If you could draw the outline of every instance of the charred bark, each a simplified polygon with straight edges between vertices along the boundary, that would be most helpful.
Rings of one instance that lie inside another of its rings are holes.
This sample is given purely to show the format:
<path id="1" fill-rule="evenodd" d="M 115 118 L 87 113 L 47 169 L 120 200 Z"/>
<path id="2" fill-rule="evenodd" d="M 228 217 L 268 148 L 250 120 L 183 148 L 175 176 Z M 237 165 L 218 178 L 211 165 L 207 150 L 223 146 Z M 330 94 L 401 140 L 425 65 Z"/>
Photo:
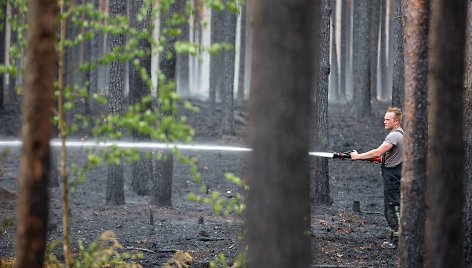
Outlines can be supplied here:
<path id="1" fill-rule="evenodd" d="M 404 9 L 402 6 L 402 0 L 397 0 L 393 2 L 393 7 L 394 11 L 393 15 L 393 19 L 391 20 L 393 28 L 393 51 L 394 55 L 393 64 L 392 97 L 392 106 L 397 107 L 403 109 L 404 95 L 405 90 L 404 87 L 404 74 L 405 70 L 404 65 L 404 32 L 403 28 L 404 20 Z"/>
<path id="2" fill-rule="evenodd" d="M 428 64 L 428 50 L 429 14 L 430 7 L 429 0 L 416 0 L 407 4 L 405 8 L 406 21 L 405 26 L 405 110 L 404 114 L 406 131 L 404 141 L 404 154 L 402 172 L 401 195 L 401 212 L 399 246 L 399 267 L 423 267 L 424 261 L 424 240 L 426 216 L 425 200 L 426 184 L 426 161 L 428 142 L 427 80 Z"/>
<path id="3" fill-rule="evenodd" d="M 463 96 L 464 92 L 463 83 L 464 67 L 465 27 L 466 23 L 467 1 L 452 1 L 439 0 L 433 2 L 432 7 L 431 39 L 430 62 L 431 117 L 431 136 L 428 155 L 428 173 L 430 177 L 430 189 L 431 207 L 430 211 L 431 220 L 427 236 L 428 256 L 430 267 L 464 267 L 463 250 L 463 244 L 464 230 L 463 226 L 464 188 L 464 159 L 463 124 L 458 124 L 454 122 L 463 122 Z"/>

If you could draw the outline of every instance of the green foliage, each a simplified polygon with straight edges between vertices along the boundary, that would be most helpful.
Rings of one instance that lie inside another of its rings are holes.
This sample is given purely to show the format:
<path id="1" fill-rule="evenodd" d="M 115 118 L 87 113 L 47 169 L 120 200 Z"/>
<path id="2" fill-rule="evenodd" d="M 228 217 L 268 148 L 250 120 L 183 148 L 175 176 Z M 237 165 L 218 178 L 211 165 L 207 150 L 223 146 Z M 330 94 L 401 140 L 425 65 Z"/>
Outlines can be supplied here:
<path id="1" fill-rule="evenodd" d="M 3 220 L 0 226 L 0 237 L 7 232 L 8 229 L 13 226 L 14 222 L 13 218 L 9 217 L 7 217 L 7 218 Z M 1 265 L 0 267 L 2 267 Z"/>
<path id="2" fill-rule="evenodd" d="M 179 268 L 187 268 L 191 267 L 191 264 L 192 258 L 190 254 L 186 252 L 181 251 L 177 251 L 173 256 L 172 259 L 164 264 L 164 268 L 178 267 Z"/>
<path id="3" fill-rule="evenodd" d="M 99 240 L 94 242 L 87 246 L 79 239 L 78 246 L 79 251 L 72 261 L 73 267 L 81 268 L 110 267 L 143 267 L 138 263 L 143 257 L 142 253 L 133 254 L 125 251 L 123 251 L 123 247 L 119 242 L 115 235 L 112 231 L 106 231 L 100 236 Z M 65 267 L 65 264 L 61 263 L 52 251 L 62 243 L 56 242 L 48 246 L 46 257 L 47 255 L 45 266 L 48 267 Z"/>

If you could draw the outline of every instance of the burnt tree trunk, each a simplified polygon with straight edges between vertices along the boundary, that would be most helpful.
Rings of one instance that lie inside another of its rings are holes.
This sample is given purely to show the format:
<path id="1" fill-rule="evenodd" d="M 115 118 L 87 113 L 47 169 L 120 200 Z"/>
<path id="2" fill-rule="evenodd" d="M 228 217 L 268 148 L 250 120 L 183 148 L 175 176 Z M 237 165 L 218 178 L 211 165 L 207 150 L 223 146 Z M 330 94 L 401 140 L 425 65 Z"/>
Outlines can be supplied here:
<path id="1" fill-rule="evenodd" d="M 145 96 L 149 96 L 151 93 L 151 88 L 148 87 L 147 82 L 141 78 L 140 71 L 140 67 L 144 69 L 148 77 L 151 78 L 151 45 L 147 40 L 139 40 L 137 49 L 144 52 L 144 56 L 139 59 L 139 66 L 130 65 L 130 83 L 129 98 L 130 106 L 139 103 Z M 144 195 L 149 194 L 150 188 L 150 182 L 152 179 L 153 174 L 152 159 L 147 158 L 145 153 L 141 152 L 139 160 L 132 163 L 132 176 L 131 189 L 139 195 Z M 130 24 L 139 31 L 151 31 L 150 27 L 151 15 L 151 10 L 148 10 L 146 15 L 139 23 L 137 19 L 141 14 L 141 9 L 144 3 L 144 0 L 134 0 L 130 7 Z M 139 132 L 133 129 L 132 134 L 133 140 L 138 141 L 149 141 L 150 138 L 138 133 Z M 147 109 L 150 110 L 152 107 L 148 105 Z"/>
<path id="2" fill-rule="evenodd" d="M 405 120 L 405 129 L 404 150 L 401 190 L 401 214 L 399 244 L 399 267 L 423 267 L 424 261 L 424 240 L 426 216 L 425 202 L 426 182 L 426 166 L 428 127 L 427 94 L 428 50 L 429 12 L 430 8 L 428 0 L 413 0 L 405 8 L 406 21 L 405 26 L 405 108 L 404 116 Z"/>
<path id="3" fill-rule="evenodd" d="M 234 84 L 235 62 L 235 52 L 234 48 L 224 50 L 223 55 L 223 66 L 221 66 L 223 70 L 223 89 L 221 94 L 222 100 L 222 116 L 220 128 L 220 133 L 223 135 L 234 135 L 234 118 L 233 114 L 234 106 Z M 222 13 L 224 22 L 223 27 L 223 42 L 230 45 L 235 46 L 237 15 L 226 8 Z"/>
<path id="4" fill-rule="evenodd" d="M 380 34 L 379 41 L 380 41 L 379 50 L 379 69 L 380 89 L 379 91 L 380 95 L 380 99 L 384 101 L 386 100 L 390 100 L 391 94 L 389 94 L 388 85 L 387 78 L 388 80 L 388 57 L 387 50 L 388 46 L 387 39 L 388 34 L 387 19 L 388 19 L 387 12 L 387 4 L 388 0 L 381 0 Z"/>
<path id="5" fill-rule="evenodd" d="M 331 15 L 330 19 L 331 25 L 331 31 L 330 35 L 331 37 L 330 44 L 331 42 L 330 63 L 330 70 L 329 91 L 329 100 L 339 102 L 340 98 L 339 85 L 339 72 L 337 48 L 336 31 L 336 0 L 331 0 Z"/>
<path id="6" fill-rule="evenodd" d="M 310 121 L 310 101 L 311 91 L 317 78 L 317 35 L 315 31 L 319 26 L 315 18 L 319 18 L 319 1 L 293 0 L 259 0 L 253 2 L 254 33 L 253 38 L 253 75 L 251 81 L 251 104 L 250 143 L 252 147 L 249 184 L 250 188 L 247 204 L 247 232 L 248 248 L 247 259 L 249 267 L 308 267 L 311 261 L 311 251 L 310 238 L 305 231 L 310 230 L 309 181 L 308 167 L 309 131 L 306 127 Z"/>
<path id="7" fill-rule="evenodd" d="M 464 188 L 464 160 L 463 124 L 454 122 L 463 122 L 463 89 L 465 33 L 467 1 L 463 0 L 452 1 L 439 0 L 432 3 L 431 41 L 430 60 L 431 120 L 431 135 L 428 159 L 428 173 L 430 177 L 430 191 L 431 206 L 430 210 L 431 220 L 427 235 L 428 255 L 430 267 L 464 267 L 463 246 L 464 230 L 463 226 Z"/>
<path id="8" fill-rule="evenodd" d="M 209 98 L 210 106 L 208 118 L 208 125 L 211 127 L 215 127 L 216 123 L 216 106 L 218 95 L 217 93 L 221 92 L 224 86 L 223 69 L 224 52 L 220 51 L 219 53 L 215 53 L 210 55 L 210 70 L 209 93 Z M 223 32 L 224 16 L 224 12 L 219 12 L 213 9 L 211 11 L 211 45 L 223 42 Z"/>
<path id="9" fill-rule="evenodd" d="M 56 53 L 56 24 L 58 9 L 57 0 L 29 0 L 28 5 L 29 15 L 25 79 L 25 90 L 22 119 L 22 137 L 23 143 L 21 157 L 21 162 L 17 214 L 16 260 L 15 267 L 43 267 L 43 263 L 47 240 L 48 204 L 48 183 L 50 164 L 50 148 L 49 143 L 52 133 L 52 128 L 54 85 L 54 76 Z"/>
<path id="10" fill-rule="evenodd" d="M 350 51 L 351 41 L 350 30 L 351 32 L 351 18 L 352 20 L 350 9 L 348 4 L 348 0 L 343 0 L 341 6 L 341 38 L 340 42 L 341 46 L 340 59 L 340 102 L 346 102 L 347 98 L 346 94 L 348 85 L 347 84 L 348 79 L 349 75 L 346 73 L 350 70 L 349 66 L 351 57 Z"/>
<path id="11" fill-rule="evenodd" d="M 176 71 L 177 75 L 176 80 L 177 90 L 181 96 L 190 96 L 190 76 L 189 53 L 178 53 L 176 61 Z M 190 30 L 189 19 L 187 14 L 185 14 L 185 6 L 186 0 L 178 0 L 180 8 L 182 9 L 178 11 L 186 18 L 185 23 L 181 25 L 182 33 L 179 35 L 178 40 L 188 42 L 189 40 Z"/>
<path id="12" fill-rule="evenodd" d="M 329 56 L 330 16 L 331 11 L 330 0 L 321 0 L 321 19 L 319 35 L 320 45 L 320 62 L 317 85 L 315 86 L 311 96 L 312 102 L 312 108 L 313 118 L 311 122 L 312 137 L 311 143 L 314 151 L 323 151 L 327 149 L 328 145 L 328 121 L 327 123 L 328 93 L 329 63 Z M 331 204 L 332 200 L 330 196 L 328 165 L 328 159 L 319 157 L 311 157 L 310 161 L 311 205 L 320 204 Z"/>
<path id="13" fill-rule="evenodd" d="M 154 204 L 158 206 L 172 206 L 172 190 L 173 168 L 174 158 L 172 152 L 167 150 L 163 151 L 159 151 L 155 160 L 154 177 L 152 181 L 152 186 L 153 191 L 151 199 L 151 204 Z M 164 49 L 159 58 L 159 69 L 161 74 L 163 74 L 168 82 L 175 80 L 176 68 L 176 54 L 174 46 L 175 46 L 176 38 L 168 33 L 171 27 L 176 27 L 169 24 L 170 20 L 177 11 L 181 9 L 182 2 L 170 4 L 169 11 L 168 9 L 164 15 L 161 10 L 160 34 L 161 33 L 165 39 Z M 163 116 L 173 116 L 170 114 L 163 114 Z"/>
<path id="14" fill-rule="evenodd" d="M 472 5 L 471 1 L 468 1 L 467 28 L 466 34 L 467 38 L 466 46 L 465 83 L 465 99 L 464 101 L 465 105 L 464 109 L 465 121 L 464 125 L 466 146 L 465 155 L 465 178 L 466 190 L 464 224 L 465 228 L 464 245 L 464 258 L 466 267 L 472 267 L 472 38 Z"/>
<path id="15" fill-rule="evenodd" d="M 371 114 L 371 110 L 369 80 L 369 62 L 370 52 L 369 48 L 370 42 L 370 34 L 369 30 L 370 26 L 369 19 L 370 21 L 371 0 L 364 0 L 360 1 L 355 1 L 353 7 L 353 57 L 352 61 L 353 67 L 353 112 L 359 117 L 365 117 Z"/>
<path id="16" fill-rule="evenodd" d="M 371 8 L 370 31 L 370 64 L 369 62 L 370 68 L 369 74 L 370 76 L 370 80 L 371 98 L 376 101 L 377 98 L 377 81 L 378 59 L 379 51 L 378 47 L 379 43 L 379 34 L 381 14 L 381 9 L 380 0 L 374 0 L 371 4 Z"/>
<path id="17" fill-rule="evenodd" d="M 393 19 L 391 20 L 393 29 L 393 51 L 394 55 L 393 64 L 392 97 L 392 106 L 397 107 L 402 109 L 404 101 L 404 85 L 404 71 L 405 73 L 404 64 L 404 32 L 403 28 L 404 20 L 404 9 L 402 6 L 402 0 L 394 0 L 393 3 Z"/>
<path id="18" fill-rule="evenodd" d="M 240 102 L 244 100 L 245 94 L 245 74 L 246 70 L 245 65 L 246 51 L 247 19 L 247 2 L 241 7 L 240 30 L 240 40 L 239 44 L 240 48 L 239 53 L 239 68 L 238 77 L 237 100 Z"/>
<path id="19" fill-rule="evenodd" d="M 111 63 L 109 78 L 108 113 L 115 115 L 121 115 L 123 110 L 124 78 L 124 64 L 116 60 Z M 108 165 L 108 177 L 107 181 L 106 204 L 117 205 L 121 205 L 125 203 L 124 188 L 123 165 L 120 160 L 120 164 L 115 165 L 111 164 Z M 126 1 L 116 0 L 110 0 L 109 4 L 110 14 L 112 17 L 120 15 L 126 15 Z M 121 34 L 110 34 L 109 39 L 109 46 L 111 51 L 114 51 L 122 49 L 124 44 L 124 36 Z M 122 129 L 115 129 L 115 132 L 120 132 Z"/>

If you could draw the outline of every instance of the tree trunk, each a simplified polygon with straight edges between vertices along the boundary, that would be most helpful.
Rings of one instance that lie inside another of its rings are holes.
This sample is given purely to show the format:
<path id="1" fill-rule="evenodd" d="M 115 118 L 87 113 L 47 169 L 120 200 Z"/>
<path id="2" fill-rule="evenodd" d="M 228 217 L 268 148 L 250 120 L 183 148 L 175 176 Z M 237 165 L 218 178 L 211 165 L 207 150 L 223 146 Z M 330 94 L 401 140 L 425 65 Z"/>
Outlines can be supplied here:
<path id="1" fill-rule="evenodd" d="M 154 160 L 158 163 L 153 171 L 157 179 L 152 185 L 152 195 L 150 203 L 157 206 L 162 207 L 172 207 L 172 193 L 173 163 L 173 155 L 167 151 L 158 151 L 155 157 L 157 158 Z"/>
<path id="2" fill-rule="evenodd" d="M 336 28 L 336 0 L 331 0 L 331 20 L 330 18 L 331 24 L 331 48 L 330 67 L 329 94 L 329 100 L 339 102 L 340 98 L 339 85 L 339 81 L 338 58 L 337 51 Z"/>
<path id="3" fill-rule="evenodd" d="M 132 163 L 132 176 L 131 189 L 139 195 L 144 195 L 149 194 L 150 188 L 150 182 L 152 179 L 153 173 L 152 160 L 147 158 L 146 159 L 146 154 L 141 152 L 139 160 Z M 130 65 L 130 81 L 129 100 L 131 105 L 141 102 L 142 98 L 150 95 L 151 91 L 146 82 L 141 78 L 139 69 L 133 65 Z M 131 25 L 141 32 L 150 31 L 151 10 L 148 10 L 147 16 L 140 22 L 137 21 L 137 17 L 141 15 L 141 9 L 144 3 L 144 0 L 134 0 L 130 7 L 130 21 Z M 140 40 L 138 44 L 138 50 L 141 50 L 145 52 L 145 56 L 139 59 L 140 67 L 144 68 L 148 77 L 151 78 L 151 44 L 145 40 Z M 149 141 L 149 138 L 137 133 L 137 131 L 132 131 L 132 136 L 134 141 Z M 147 109 L 151 110 L 150 104 Z"/>
<path id="4" fill-rule="evenodd" d="M 371 0 L 354 1 L 353 26 L 353 85 L 353 112 L 359 117 L 365 117 L 371 114 L 371 110 L 369 80 L 369 62 L 370 53 L 369 48 L 370 40 L 369 23 L 371 7 L 370 9 Z"/>
<path id="5" fill-rule="evenodd" d="M 466 43 L 465 88 L 465 99 L 464 101 L 465 105 L 464 109 L 465 121 L 464 125 L 466 146 L 465 165 L 465 173 L 466 197 L 464 221 L 465 225 L 464 248 L 465 267 L 472 267 L 472 38 L 472 2 L 468 0 L 467 29 L 466 33 L 467 39 Z"/>
<path id="6" fill-rule="evenodd" d="M 213 128 L 216 124 L 216 110 L 217 92 L 221 92 L 224 84 L 222 68 L 224 63 L 223 60 L 224 55 L 223 51 L 218 52 L 220 53 L 210 55 L 210 79 L 209 96 L 210 106 L 208 118 L 208 125 Z M 211 45 L 214 45 L 216 43 L 222 43 L 223 29 L 224 19 L 223 12 L 219 12 L 213 9 L 211 11 Z"/>
<path id="7" fill-rule="evenodd" d="M 5 45 L 6 41 L 5 36 L 6 31 L 5 31 L 7 20 L 6 15 L 6 11 L 7 3 L 2 2 L 1 4 L 0 2 L 0 9 L 3 15 L 4 16 L 0 17 L 2 26 L 4 27 L 0 27 L 0 64 L 4 65 L 5 63 Z M 4 95 L 5 89 L 4 91 L 5 85 L 5 74 L 0 74 L 0 110 L 1 112 L 4 108 Z"/>
<path id="8" fill-rule="evenodd" d="M 253 149 L 251 157 L 247 218 L 248 251 L 247 258 L 249 267 L 308 267 L 311 261 L 311 252 L 310 237 L 305 234 L 310 229 L 309 165 L 307 152 L 309 148 L 309 132 L 306 127 L 310 121 L 310 99 L 311 91 L 317 78 L 317 33 L 313 30 L 319 27 L 315 21 L 320 11 L 318 1 L 293 0 L 259 0 L 254 2 L 253 68 L 254 72 L 251 83 L 251 108 L 250 143 Z"/>
<path id="9" fill-rule="evenodd" d="M 404 114 L 405 122 L 405 132 L 401 190 L 401 214 L 399 244 L 399 267 L 423 267 L 425 223 L 426 164 L 428 128 L 427 93 L 428 51 L 429 9 L 430 11 L 429 0 L 414 0 L 406 5 L 405 42 L 405 110 Z"/>
<path id="10" fill-rule="evenodd" d="M 370 56 L 370 69 L 369 73 L 370 77 L 370 81 L 371 97 L 373 100 L 377 100 L 377 77 L 379 49 L 378 50 L 379 40 L 379 33 L 381 14 L 381 9 L 380 0 L 375 0 L 371 2 L 371 9 L 370 32 L 370 51 L 371 49 Z"/>
<path id="11" fill-rule="evenodd" d="M 463 0 L 452 1 L 439 0 L 433 2 L 432 9 L 431 37 L 430 64 L 431 114 L 432 118 L 431 131 L 431 139 L 428 158 L 428 174 L 430 174 L 431 222 L 427 235 L 428 255 L 431 267 L 464 267 L 463 250 L 463 240 L 464 236 L 463 223 L 464 191 L 464 158 L 463 125 L 455 122 L 463 122 L 463 89 L 465 33 L 467 1 Z"/>
<path id="12" fill-rule="evenodd" d="M 89 95 L 88 106 L 91 113 L 95 113 L 96 107 L 95 101 L 93 98 L 93 94 L 99 93 L 98 92 L 99 67 L 98 66 L 95 68 L 90 70 L 88 75 L 90 80 L 89 81 L 88 91 Z M 99 50 L 99 46 L 103 41 L 103 33 L 95 33 L 92 39 L 89 43 L 89 60 L 91 63 L 96 61 L 100 58 Z M 95 9 L 98 10 L 99 8 L 99 0 L 92 0 Z"/>
<path id="13" fill-rule="evenodd" d="M 311 143 L 314 151 L 323 151 L 327 149 L 328 145 L 328 117 L 327 113 L 328 103 L 327 101 L 328 97 L 329 60 L 329 47 L 330 19 L 331 11 L 330 0 L 321 0 L 321 19 L 319 36 L 320 44 L 320 66 L 318 76 L 318 82 L 312 94 L 312 106 L 313 118 L 311 121 L 312 137 Z M 323 158 L 311 157 L 310 162 L 311 202 L 312 206 L 315 204 L 331 204 L 332 200 L 330 196 L 328 165 L 328 159 Z"/>
<path id="14" fill-rule="evenodd" d="M 176 80 L 177 90 L 181 96 L 189 96 L 190 94 L 189 67 L 190 69 L 189 62 L 189 53 L 182 53 L 177 55 L 176 64 L 177 82 Z M 188 42 L 189 40 L 190 27 L 188 18 L 185 12 L 185 8 L 186 0 L 178 0 L 180 9 L 179 12 L 183 14 L 186 18 L 185 23 L 181 26 L 182 32 L 180 36 L 178 37 L 179 41 L 183 41 Z"/>
<path id="15" fill-rule="evenodd" d="M 235 62 L 235 56 L 234 49 L 223 51 L 223 74 L 224 80 L 223 80 L 222 103 L 222 117 L 220 129 L 220 133 L 223 135 L 234 135 L 234 120 L 233 116 L 234 96 L 234 84 Z M 223 42 L 235 46 L 236 29 L 237 15 L 227 9 L 222 12 L 224 17 L 223 38 Z"/>
<path id="16" fill-rule="evenodd" d="M 380 88 L 379 92 L 380 94 L 380 99 L 384 101 L 390 100 L 391 94 L 389 94 L 388 85 L 387 78 L 388 80 L 388 68 L 387 61 L 388 57 L 387 50 L 388 46 L 387 39 L 388 34 L 387 19 L 388 19 L 387 12 L 387 6 L 388 0 L 381 0 L 381 11 L 380 34 L 379 58 L 379 65 L 380 72 L 379 70 Z"/>
<path id="17" fill-rule="evenodd" d="M 119 115 L 122 113 L 123 98 L 124 90 L 124 84 L 123 80 L 124 76 L 124 64 L 116 60 L 111 63 L 109 79 L 109 83 L 108 110 L 110 114 Z M 123 169 L 123 165 L 121 162 L 117 165 L 108 164 L 107 194 L 106 192 L 106 204 L 117 205 L 121 205 L 125 203 Z M 110 16 L 126 15 L 126 1 L 116 0 L 109 0 Z M 124 36 L 121 34 L 118 35 L 114 34 L 110 34 L 109 41 L 110 50 L 112 51 L 123 48 L 124 42 Z M 122 130 L 120 129 L 115 129 L 116 133 Z"/>
<path id="18" fill-rule="evenodd" d="M 350 53 L 351 39 L 351 34 L 350 36 L 351 28 L 351 18 L 352 20 L 350 9 L 348 4 L 348 0 L 343 0 L 341 6 L 341 42 L 340 65 L 340 102 L 346 102 L 347 97 L 346 92 L 347 94 L 347 83 L 349 75 L 348 74 L 351 55 Z"/>
<path id="19" fill-rule="evenodd" d="M 48 200 L 48 183 L 50 163 L 50 149 L 49 142 L 51 138 L 52 128 L 54 85 L 54 77 L 56 50 L 56 23 L 58 10 L 57 1 L 51 0 L 29 0 L 28 5 L 29 16 L 28 31 L 25 79 L 25 90 L 22 119 L 22 134 L 23 146 L 22 146 L 17 215 L 16 260 L 15 267 L 43 267 L 43 263 L 47 240 Z"/>
<path id="20" fill-rule="evenodd" d="M 245 2 L 241 8 L 240 28 L 239 53 L 239 71 L 238 78 L 237 99 L 240 103 L 244 100 L 245 94 L 245 74 L 246 70 L 245 65 L 246 51 L 246 38 L 247 32 L 246 34 L 247 24 L 247 2 Z"/>
<path id="21" fill-rule="evenodd" d="M 404 80 L 404 41 L 403 25 L 404 23 L 404 9 L 402 6 L 402 0 L 394 0 L 393 3 L 393 19 L 391 20 L 393 29 L 393 51 L 394 55 L 392 89 L 392 106 L 397 107 L 403 109 L 404 95 L 405 87 Z"/>
<path id="22" fill-rule="evenodd" d="M 153 195 L 150 203 L 160 206 L 172 206 L 172 190 L 173 168 L 173 164 L 174 160 L 172 152 L 166 150 L 164 151 L 158 152 L 158 156 L 155 161 L 155 177 L 152 182 Z M 164 49 L 160 56 L 159 65 L 160 73 L 164 75 L 168 81 L 175 80 L 176 68 L 176 53 L 174 48 L 176 40 L 176 38 L 172 36 L 163 36 L 166 41 Z M 167 13 L 161 16 L 161 33 L 166 32 L 164 27 L 168 27 L 166 21 L 170 20 L 173 16 L 181 7 L 179 6 L 182 2 L 173 3 Z"/>

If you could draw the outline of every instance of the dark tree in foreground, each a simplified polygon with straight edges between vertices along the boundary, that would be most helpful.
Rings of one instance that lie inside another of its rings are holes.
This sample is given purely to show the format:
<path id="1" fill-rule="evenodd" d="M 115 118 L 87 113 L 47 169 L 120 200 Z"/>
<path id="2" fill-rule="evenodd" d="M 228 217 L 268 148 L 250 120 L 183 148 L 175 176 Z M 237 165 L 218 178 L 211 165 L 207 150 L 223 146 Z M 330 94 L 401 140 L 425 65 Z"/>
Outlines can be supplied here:
<path id="1" fill-rule="evenodd" d="M 124 87 L 124 63 L 117 61 L 113 61 L 110 68 L 108 102 L 108 113 L 115 115 L 120 115 L 122 111 Z M 125 203 L 124 188 L 123 165 L 120 161 L 120 164 L 115 165 L 111 164 L 108 165 L 108 177 L 107 181 L 106 204 L 121 205 Z M 110 16 L 126 15 L 126 1 L 118 0 L 110 0 Z M 111 51 L 122 49 L 124 44 L 124 35 L 120 34 L 111 34 L 109 37 L 109 45 Z M 122 129 L 114 129 L 118 132 Z"/>
<path id="2" fill-rule="evenodd" d="M 29 0 L 28 4 L 29 16 L 28 27 L 27 52 L 25 66 L 25 93 L 23 103 L 22 126 L 22 138 L 23 142 L 21 158 L 17 215 L 16 259 L 15 267 L 43 267 L 43 261 L 47 240 L 48 198 L 48 182 L 50 163 L 50 148 L 49 143 L 52 133 L 52 111 L 54 91 L 54 77 L 56 50 L 56 24 L 58 8 L 56 0 Z"/>
<path id="3" fill-rule="evenodd" d="M 250 143 L 253 149 L 250 161 L 250 189 L 247 203 L 248 267 L 308 267 L 311 261 L 310 237 L 306 232 L 310 230 L 309 181 L 308 166 L 309 130 L 306 126 L 310 125 L 310 97 L 317 71 L 316 56 L 317 39 L 315 30 L 320 26 L 315 23 L 315 18 L 320 10 L 318 1 L 304 0 L 258 0 L 253 3 L 254 32 L 253 39 L 253 74 L 251 82 L 251 106 Z"/>
<path id="4" fill-rule="evenodd" d="M 425 223 L 426 161 L 427 149 L 427 74 L 428 68 L 427 59 L 429 16 L 430 5 L 428 0 L 413 0 L 406 5 L 405 10 L 406 19 L 405 28 L 405 107 L 404 115 L 405 123 L 404 155 L 402 172 L 401 195 L 401 214 L 399 244 L 399 267 L 423 267 Z"/>
<path id="5" fill-rule="evenodd" d="M 404 32 L 403 28 L 404 14 L 404 7 L 402 7 L 402 0 L 394 0 L 393 3 L 393 7 L 394 17 L 392 21 L 393 23 L 393 53 L 394 53 L 392 89 L 392 106 L 398 107 L 402 109 L 404 100 L 404 71 Z"/>
<path id="6" fill-rule="evenodd" d="M 370 26 L 369 19 L 370 21 L 371 0 L 363 0 L 361 1 L 355 1 L 353 7 L 353 49 L 352 53 L 353 77 L 353 111 L 356 116 L 363 117 L 370 115 L 371 112 L 369 80 L 370 79 L 369 74 L 370 52 L 369 48 L 370 42 L 370 34 L 369 30 Z"/>
<path id="7" fill-rule="evenodd" d="M 464 236 L 463 225 L 464 189 L 464 163 L 463 120 L 463 86 L 465 33 L 467 1 L 463 0 L 450 1 L 442 0 L 433 1 L 432 8 L 431 39 L 430 61 L 429 59 L 431 102 L 431 137 L 429 145 L 428 168 L 431 205 L 430 210 L 431 219 L 427 235 L 429 267 L 464 267 L 463 252 L 463 240 Z"/>
<path id="8" fill-rule="evenodd" d="M 130 67 L 130 84 L 129 95 L 130 105 L 138 103 L 146 96 L 151 94 L 151 88 L 148 86 L 146 81 L 141 78 L 140 71 L 139 67 L 143 68 L 148 76 L 146 77 L 151 77 L 151 44 L 146 40 L 139 40 L 138 49 L 144 52 L 145 56 L 139 60 L 141 66 L 137 67 L 133 63 Z M 139 160 L 132 163 L 132 176 L 131 189 L 139 195 L 149 194 L 150 187 L 149 187 L 153 174 L 152 160 L 146 157 L 145 153 L 141 152 Z M 141 9 L 144 3 L 144 0 L 134 0 L 130 7 L 131 12 L 130 21 L 131 25 L 140 31 L 151 31 L 150 26 L 151 16 L 149 8 L 148 11 L 141 21 L 138 21 L 138 17 L 141 13 Z M 145 141 L 150 140 L 143 135 L 141 135 L 136 131 L 132 131 L 133 140 L 138 141 Z M 148 105 L 147 109 L 152 109 L 151 105 Z"/>
<path id="9" fill-rule="evenodd" d="M 472 2 L 468 1 L 467 29 L 466 34 L 467 38 L 466 47 L 465 94 L 464 104 L 465 103 L 464 111 L 465 121 L 464 125 L 466 146 L 465 165 L 466 200 L 465 207 L 465 221 L 464 252 L 465 266 L 468 267 L 472 266 L 472 38 Z"/>
<path id="10" fill-rule="evenodd" d="M 330 69 L 329 66 L 329 53 L 330 19 L 331 11 L 330 0 L 321 0 L 321 12 L 319 17 L 321 17 L 319 37 L 320 43 L 320 65 L 317 82 L 312 93 L 312 108 L 313 118 L 311 122 L 311 146 L 314 151 L 323 151 L 327 149 L 328 145 L 328 82 Z M 310 181 L 311 205 L 318 204 L 331 204 L 332 202 L 330 195 L 328 167 L 328 158 L 311 157 L 310 160 Z"/>

